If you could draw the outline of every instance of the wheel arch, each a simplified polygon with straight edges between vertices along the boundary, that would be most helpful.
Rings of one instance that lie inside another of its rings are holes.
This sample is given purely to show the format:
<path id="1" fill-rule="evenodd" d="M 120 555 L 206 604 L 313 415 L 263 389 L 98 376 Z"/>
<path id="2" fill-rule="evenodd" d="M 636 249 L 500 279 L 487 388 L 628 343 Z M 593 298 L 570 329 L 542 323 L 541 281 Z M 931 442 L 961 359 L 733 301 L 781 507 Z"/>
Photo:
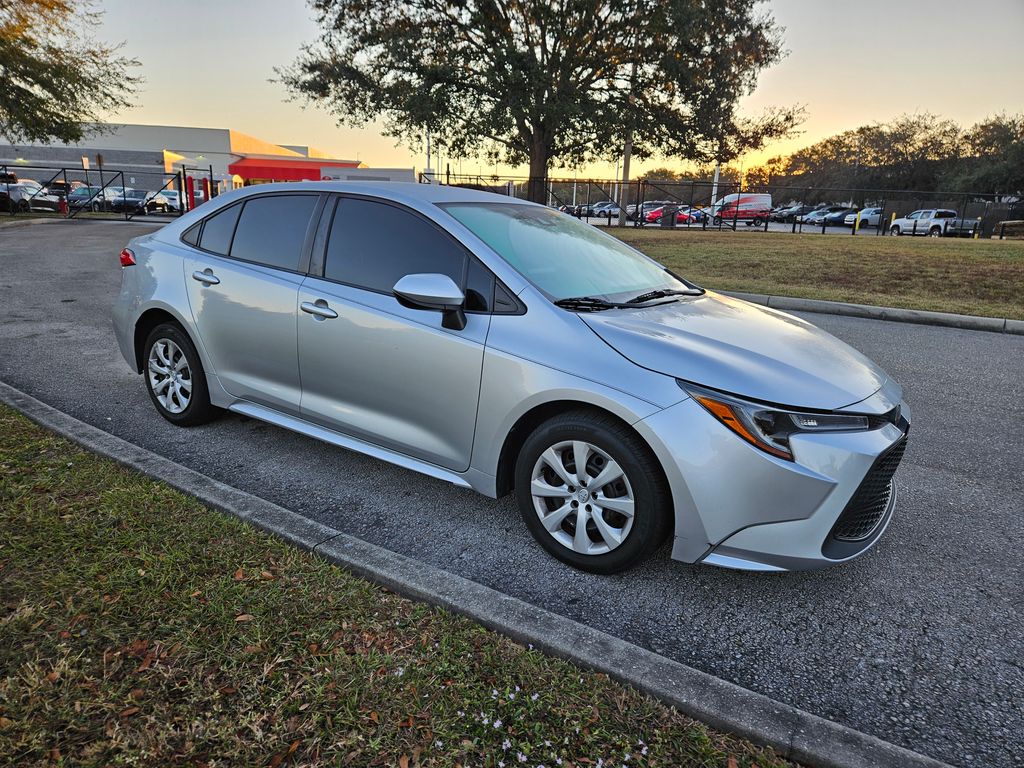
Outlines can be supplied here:
<path id="1" fill-rule="evenodd" d="M 137 373 L 143 373 L 144 346 L 146 339 L 155 327 L 166 322 L 170 322 L 178 326 L 189 338 L 196 348 L 205 367 L 207 361 L 202 359 L 200 348 L 187 325 L 182 318 L 165 306 L 154 306 L 145 310 L 138 318 L 135 323 L 133 335 L 133 346 L 135 361 L 135 368 Z"/>
<path id="2" fill-rule="evenodd" d="M 634 434 L 647 445 L 658 464 L 659 469 L 668 486 L 667 476 L 657 454 L 642 435 L 622 416 L 591 402 L 568 399 L 558 399 L 535 405 L 520 416 L 506 434 L 499 454 L 496 475 L 496 494 L 499 498 L 511 492 L 514 486 L 515 464 L 522 446 L 533 431 L 546 421 L 556 416 L 573 411 L 586 411 L 612 419 Z"/>

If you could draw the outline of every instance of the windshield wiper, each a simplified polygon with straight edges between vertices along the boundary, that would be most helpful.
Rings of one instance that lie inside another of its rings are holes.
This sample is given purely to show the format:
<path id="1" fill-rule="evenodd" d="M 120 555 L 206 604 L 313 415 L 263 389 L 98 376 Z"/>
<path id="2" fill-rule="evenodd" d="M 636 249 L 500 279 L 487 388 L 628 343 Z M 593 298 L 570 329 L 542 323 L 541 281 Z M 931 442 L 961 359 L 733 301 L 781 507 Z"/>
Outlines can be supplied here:
<path id="1" fill-rule="evenodd" d="M 703 295 L 705 290 L 698 288 L 684 290 L 668 289 L 658 289 L 639 295 L 628 300 L 625 304 L 638 304 L 657 299 L 673 296 L 694 296 Z"/>
<path id="2" fill-rule="evenodd" d="M 585 311 L 598 311 L 615 308 L 628 306 L 628 305 L 609 301 L 594 297 L 583 296 L 575 297 L 565 298 L 554 301 L 555 305 L 567 309 Z"/>

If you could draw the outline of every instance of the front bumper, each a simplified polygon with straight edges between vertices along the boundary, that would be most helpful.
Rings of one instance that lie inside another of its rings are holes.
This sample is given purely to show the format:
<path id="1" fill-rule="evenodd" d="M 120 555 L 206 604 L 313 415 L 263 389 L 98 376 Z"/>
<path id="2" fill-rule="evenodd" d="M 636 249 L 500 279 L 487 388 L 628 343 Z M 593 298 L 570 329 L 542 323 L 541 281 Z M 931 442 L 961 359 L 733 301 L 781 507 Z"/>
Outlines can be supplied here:
<path id="1" fill-rule="evenodd" d="M 691 399 L 653 415 L 637 425 L 658 454 L 672 488 L 676 512 L 676 536 L 673 548 L 674 559 L 752 570 L 804 570 L 822 568 L 861 556 L 879 540 L 891 518 L 896 499 L 888 477 L 882 490 L 886 493 L 869 528 L 846 525 L 843 534 L 857 534 L 856 540 L 837 540 L 834 529 L 841 516 L 850 524 L 848 509 L 864 500 L 854 497 L 870 477 L 877 477 L 877 464 L 905 441 L 909 425 L 909 407 L 901 403 L 901 420 L 866 431 L 793 435 L 790 442 L 796 461 L 777 459 L 740 440 Z"/>

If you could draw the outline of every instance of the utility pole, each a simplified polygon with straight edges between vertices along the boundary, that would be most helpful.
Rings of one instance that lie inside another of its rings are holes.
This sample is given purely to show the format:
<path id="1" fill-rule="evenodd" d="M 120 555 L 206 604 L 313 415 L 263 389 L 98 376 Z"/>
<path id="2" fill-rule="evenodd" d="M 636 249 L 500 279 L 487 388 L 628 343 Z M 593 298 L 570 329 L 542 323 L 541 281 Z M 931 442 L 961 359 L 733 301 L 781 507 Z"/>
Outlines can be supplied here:
<path id="1" fill-rule="evenodd" d="M 720 176 L 720 170 L 721 164 L 719 160 L 716 160 L 714 172 L 711 196 L 711 203 L 712 205 L 717 201 L 718 195 L 717 195 Z"/>
<path id="2" fill-rule="evenodd" d="M 626 209 L 629 203 L 630 162 L 633 144 L 633 108 L 635 103 L 634 88 L 637 68 L 635 59 L 631 66 L 630 83 L 630 92 L 628 100 L 629 116 L 628 114 L 624 141 L 622 167 L 622 183 L 619 206 L 618 225 L 624 228 L 626 221 Z"/>

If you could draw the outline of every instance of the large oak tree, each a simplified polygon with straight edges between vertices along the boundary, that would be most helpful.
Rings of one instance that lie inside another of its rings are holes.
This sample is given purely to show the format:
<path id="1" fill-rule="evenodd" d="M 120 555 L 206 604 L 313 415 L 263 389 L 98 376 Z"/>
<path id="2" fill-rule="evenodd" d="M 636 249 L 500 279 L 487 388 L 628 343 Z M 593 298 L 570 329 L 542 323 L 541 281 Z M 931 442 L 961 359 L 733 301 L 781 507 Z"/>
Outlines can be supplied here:
<path id="1" fill-rule="evenodd" d="M 312 5 L 322 32 L 319 40 L 305 47 L 294 64 L 277 72 L 293 93 L 326 107 L 343 124 L 357 126 L 381 119 L 386 133 L 415 146 L 428 129 L 452 156 L 487 155 L 514 165 L 529 164 L 532 199 L 543 200 L 544 180 L 552 164 L 568 166 L 621 153 L 626 134 L 632 135 L 633 153 L 640 157 L 659 155 L 704 162 L 730 158 L 791 130 L 801 116 L 798 108 L 777 109 L 755 119 L 740 119 L 736 102 L 754 87 L 757 73 L 782 57 L 779 30 L 754 0 L 409 0 L 393 3 L 370 0 L 313 0 Z"/>
<path id="2" fill-rule="evenodd" d="M 0 0 L 0 138 L 12 142 L 57 140 L 70 143 L 80 140 L 87 131 L 95 129 L 95 122 L 115 110 L 127 106 L 139 80 L 132 72 L 139 63 L 121 55 L 118 48 L 98 41 L 90 34 L 100 17 L 89 0 Z"/>

